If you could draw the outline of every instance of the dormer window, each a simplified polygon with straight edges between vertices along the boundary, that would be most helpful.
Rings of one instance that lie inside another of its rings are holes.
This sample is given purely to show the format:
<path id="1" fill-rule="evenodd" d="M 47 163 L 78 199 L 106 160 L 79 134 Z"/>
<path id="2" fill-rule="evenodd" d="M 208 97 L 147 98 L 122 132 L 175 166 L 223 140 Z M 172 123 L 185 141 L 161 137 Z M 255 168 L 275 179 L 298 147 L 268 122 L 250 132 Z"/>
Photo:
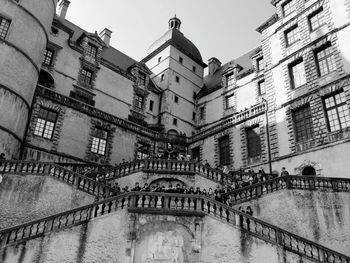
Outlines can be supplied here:
<path id="1" fill-rule="evenodd" d="M 86 55 L 93 58 L 96 58 L 97 54 L 97 52 L 98 48 L 95 46 L 89 43 L 88 44 L 86 51 Z"/>
<path id="2" fill-rule="evenodd" d="M 142 85 L 146 85 L 146 79 L 147 75 L 145 73 L 141 72 L 139 72 L 139 84 Z"/>

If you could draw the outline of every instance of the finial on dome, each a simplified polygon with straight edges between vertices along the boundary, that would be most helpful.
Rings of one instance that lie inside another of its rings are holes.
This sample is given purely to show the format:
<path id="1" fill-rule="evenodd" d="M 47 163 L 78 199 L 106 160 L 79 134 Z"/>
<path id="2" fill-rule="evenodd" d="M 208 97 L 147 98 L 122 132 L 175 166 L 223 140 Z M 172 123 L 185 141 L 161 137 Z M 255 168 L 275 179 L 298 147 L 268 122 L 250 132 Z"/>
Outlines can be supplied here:
<path id="1" fill-rule="evenodd" d="M 175 13 L 174 17 L 169 20 L 169 29 L 175 29 L 180 30 L 181 22 L 181 20 L 175 16 L 177 15 Z"/>

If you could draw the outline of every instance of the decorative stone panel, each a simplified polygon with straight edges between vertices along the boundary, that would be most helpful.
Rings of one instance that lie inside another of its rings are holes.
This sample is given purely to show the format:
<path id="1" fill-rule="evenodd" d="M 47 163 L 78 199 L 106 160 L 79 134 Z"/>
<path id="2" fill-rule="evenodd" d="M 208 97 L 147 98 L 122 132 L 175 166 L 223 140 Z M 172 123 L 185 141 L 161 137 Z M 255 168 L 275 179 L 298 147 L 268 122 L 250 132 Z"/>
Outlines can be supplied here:
<path id="1" fill-rule="evenodd" d="M 91 126 L 89 140 L 87 144 L 86 154 L 85 155 L 85 160 L 91 162 L 99 163 L 103 164 L 107 164 L 110 162 L 111 158 L 112 149 L 114 134 L 116 130 L 114 126 L 107 122 L 101 120 L 97 120 L 92 118 L 91 121 Z M 97 128 L 100 128 L 104 130 L 108 131 L 108 135 L 106 145 L 105 154 L 103 155 L 91 152 L 92 140 Z"/>
<path id="2" fill-rule="evenodd" d="M 302 164 L 298 167 L 294 169 L 296 175 L 302 175 L 302 172 L 304 168 L 308 167 L 312 167 L 314 168 L 316 172 L 316 176 L 321 176 L 322 169 L 322 165 L 321 164 L 317 162 L 313 162 L 309 160 L 304 160 Z"/>
<path id="3" fill-rule="evenodd" d="M 129 226 L 130 232 L 128 242 L 130 251 L 134 251 L 130 262 L 136 262 L 142 258 L 147 260 L 148 255 L 154 259 L 158 259 L 158 252 L 162 254 L 163 259 L 169 257 L 169 260 L 177 256 L 178 255 L 189 260 L 189 262 L 200 262 L 200 253 L 202 245 L 202 238 L 203 218 L 192 216 L 192 217 L 164 215 L 154 215 L 130 213 L 129 220 Z M 185 256 L 181 253 L 186 253 L 186 256 Z"/>

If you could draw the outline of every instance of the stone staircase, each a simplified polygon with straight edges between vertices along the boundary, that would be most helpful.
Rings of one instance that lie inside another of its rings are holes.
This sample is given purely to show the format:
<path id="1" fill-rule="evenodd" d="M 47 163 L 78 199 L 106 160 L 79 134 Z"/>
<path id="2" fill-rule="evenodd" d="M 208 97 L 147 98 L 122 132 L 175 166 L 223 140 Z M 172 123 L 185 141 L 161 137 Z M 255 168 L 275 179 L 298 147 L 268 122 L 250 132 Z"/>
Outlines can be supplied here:
<path id="1" fill-rule="evenodd" d="M 210 216 L 261 239 L 284 248 L 316 262 L 350 262 L 350 257 L 337 252 L 294 234 L 238 211 L 233 208 L 203 196 L 161 193 L 135 192 L 127 193 L 116 196 L 115 191 L 105 184 L 97 182 L 95 179 L 102 176 L 106 181 L 113 180 L 140 171 L 176 172 L 197 173 L 216 182 L 224 184 L 232 182 L 233 177 L 220 171 L 196 163 L 180 161 L 162 160 L 140 160 L 135 162 L 111 168 L 101 167 L 85 176 L 73 171 L 74 164 L 70 164 L 63 167 L 58 164 L 22 161 L 6 161 L 0 163 L 0 173 L 50 175 L 88 193 L 104 199 L 89 205 L 9 228 L 0 230 L 0 248 L 15 245 L 40 236 L 50 232 L 86 223 L 93 218 L 123 209 L 133 213 L 141 213 L 168 214 L 180 216 Z M 251 200 L 276 191 L 286 189 L 301 189 L 308 190 L 331 189 L 335 191 L 350 191 L 350 179 L 338 178 L 323 178 L 294 176 L 290 175 L 276 178 L 230 192 L 226 193 L 226 198 L 230 198 L 234 205 Z"/>

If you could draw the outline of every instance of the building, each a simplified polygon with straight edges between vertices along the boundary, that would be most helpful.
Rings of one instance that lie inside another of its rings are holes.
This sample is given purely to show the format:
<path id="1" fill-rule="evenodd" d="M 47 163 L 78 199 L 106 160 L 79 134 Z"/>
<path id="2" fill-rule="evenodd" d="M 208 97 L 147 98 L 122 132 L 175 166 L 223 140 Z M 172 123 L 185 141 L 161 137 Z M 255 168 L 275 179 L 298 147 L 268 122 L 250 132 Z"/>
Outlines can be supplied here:
<path id="1" fill-rule="evenodd" d="M 152 165 L 145 160 L 151 158 L 171 159 L 176 156 L 190 154 L 192 158 L 201 162 L 207 161 L 212 167 L 224 166 L 231 171 L 263 169 L 270 174 L 279 174 L 283 166 L 293 175 L 314 175 L 313 181 L 323 177 L 345 178 L 344 189 L 332 182 L 333 189 L 348 191 L 350 183 L 346 179 L 350 169 L 347 164 L 350 147 L 350 51 L 348 43 L 350 36 L 350 2 L 346 0 L 272 0 L 277 12 L 257 29 L 261 36 L 261 45 L 243 55 L 223 64 L 214 56 L 205 64 L 198 48 L 181 31 L 181 20 L 175 16 L 168 21 L 168 30 L 151 45 L 143 60 L 137 61 L 111 46 L 110 41 L 113 34 L 107 27 L 100 33 L 86 31 L 65 18 L 70 2 L 49 0 L 0 0 L 0 109 L 2 113 L 0 117 L 0 150 L 9 159 L 14 158 L 45 166 L 46 173 L 63 179 L 57 174 L 64 173 L 75 177 L 69 183 L 81 188 L 81 181 L 77 182 L 78 175 L 60 169 L 52 171 L 42 162 L 70 163 L 75 167 L 107 167 L 129 160 L 134 166 L 126 168 L 132 176 L 128 177 L 120 171 L 120 184 L 127 185 L 139 181 L 155 184 L 163 181 L 212 188 L 225 183 L 217 171 L 187 162 L 155 161 Z M 125 258 L 131 262 L 143 262 L 138 238 L 150 229 L 142 230 L 142 226 L 153 221 L 178 221 L 183 227 L 183 240 L 168 233 L 169 237 L 153 235 L 147 239 L 148 244 L 169 238 L 178 247 L 194 246 L 181 262 L 197 262 L 199 255 L 206 255 L 203 248 L 209 248 L 226 228 L 211 221 L 201 213 L 172 214 L 166 220 L 156 211 L 137 210 L 135 203 L 158 202 L 150 197 L 130 195 L 129 214 L 116 215 L 111 219 L 120 223 L 113 233 L 124 231 L 128 238 L 122 241 Z M 307 236 L 316 243 L 332 248 L 332 241 L 345 253 L 349 240 L 342 236 L 348 223 L 344 219 L 350 212 L 346 203 L 347 195 L 331 193 L 329 197 L 330 207 L 325 213 L 319 202 L 320 196 L 305 197 L 304 204 L 311 200 L 317 205 L 309 205 L 319 213 L 327 214 L 327 223 L 323 224 L 322 217 L 316 218 L 320 229 Z M 55 198 L 67 206 L 48 208 L 43 205 L 43 212 L 28 219 L 34 220 L 50 215 L 50 209 L 57 213 L 90 204 L 96 215 L 108 205 L 118 207 L 119 198 L 96 206 L 88 195 L 60 186 L 66 197 L 59 196 L 54 182 L 44 182 L 54 192 Z M 276 262 L 298 262 L 284 248 L 275 253 Z M 89 186 L 83 191 L 101 197 L 101 189 L 110 193 L 108 189 L 92 180 L 93 190 Z M 307 208 L 293 209 L 299 219 L 310 220 L 314 219 Z M 336 225 L 339 219 L 343 224 L 328 241 L 324 236 L 331 235 L 324 225 Z M 278 200 L 266 200 L 259 203 L 250 203 L 256 210 L 270 203 L 280 208 Z M 301 263 L 313 258 L 303 249 L 297 252 Z M 12 181 L 6 176 L 6 185 L 24 184 L 20 179 Z M 207 212 L 212 214 L 214 204 L 201 199 L 202 204 L 208 202 Z M 11 171 L 30 173 L 13 165 L 18 170 L 1 170 L 5 174 Z M 248 252 L 240 251 L 240 256 L 249 262 Z M 12 213 L 22 215 L 25 205 Z M 44 200 L 53 196 L 41 195 L 39 188 L 37 195 Z M 261 245 L 252 241 L 256 254 Z M 207 179 L 202 179 L 196 173 L 206 173 Z M 54 15 L 55 4 L 59 4 L 59 13 Z M 233 211 L 221 206 L 220 213 Z M 210 234 L 212 228 L 217 230 L 218 237 Z M 288 200 L 288 194 L 280 195 L 281 200 Z M 78 249 L 83 255 L 87 250 L 85 246 Z M 201 233 L 211 241 L 201 241 Z M 276 245 L 283 239 L 276 234 Z M 288 254 L 283 261 L 279 258 L 282 253 Z M 265 224 L 270 239 L 272 230 Z M 336 219 L 328 219 L 335 210 Z M 249 239 L 260 235 L 257 230 Z M 325 262 L 343 262 L 329 260 L 327 255 Z M 288 221 L 281 213 L 280 219 Z M 286 228 L 293 229 L 292 222 Z M 17 224 L 27 222 L 20 219 Z M 304 232 L 300 226 L 298 234 Z"/>
<path id="2" fill-rule="evenodd" d="M 151 45 L 145 58 L 139 63 L 109 45 L 112 32 L 106 28 L 100 34 L 87 32 L 65 19 L 70 1 L 61 1 L 59 14 L 54 18 L 51 27 L 47 33 L 48 41 L 46 49 L 37 55 L 43 57 L 35 95 L 32 103 L 32 94 L 13 110 L 20 115 L 8 118 L 17 122 L 11 124 L 4 120 L 4 137 L 2 148 L 7 156 L 32 160 L 76 161 L 109 164 L 119 163 L 123 159 L 130 160 L 141 157 L 165 154 L 167 142 L 174 142 L 174 152 L 191 153 L 202 161 L 207 160 L 213 165 L 227 165 L 235 171 L 241 168 L 258 169 L 261 165 L 266 170 L 279 171 L 284 165 L 293 173 L 302 174 L 305 167 L 312 174 L 330 176 L 338 172 L 340 166 L 346 174 L 345 160 L 341 158 L 347 150 L 347 131 L 350 121 L 347 96 L 348 52 L 346 44 L 348 19 L 344 2 L 296 1 L 286 4 L 282 1 L 273 1 L 277 13 L 256 30 L 262 34 L 261 46 L 223 65 L 214 57 L 205 64 L 198 49 L 180 30 L 181 20 L 176 17 L 170 19 L 168 31 Z M 4 35 L 7 42 L 13 36 L 12 25 L 8 36 Z M 204 70 L 208 65 L 208 75 L 204 77 Z M 36 77 L 30 82 L 35 85 Z M 328 156 L 338 156 L 334 160 Z"/>

